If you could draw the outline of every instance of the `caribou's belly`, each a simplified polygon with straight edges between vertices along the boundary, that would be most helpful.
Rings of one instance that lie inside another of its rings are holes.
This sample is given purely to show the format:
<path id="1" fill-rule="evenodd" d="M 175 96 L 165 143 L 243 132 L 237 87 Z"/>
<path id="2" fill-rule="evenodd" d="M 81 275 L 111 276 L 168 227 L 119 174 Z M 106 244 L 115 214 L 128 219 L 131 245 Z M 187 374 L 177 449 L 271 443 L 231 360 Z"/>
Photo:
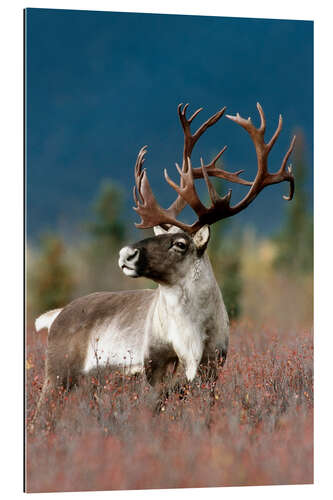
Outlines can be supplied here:
<path id="1" fill-rule="evenodd" d="M 100 367 L 109 367 L 113 368 L 118 367 L 122 369 L 125 374 L 133 374 L 143 371 L 143 334 L 141 334 L 139 329 L 135 331 L 132 329 L 119 329 L 115 323 L 102 325 L 91 333 L 88 343 L 86 356 L 83 369 L 83 374 Z"/>

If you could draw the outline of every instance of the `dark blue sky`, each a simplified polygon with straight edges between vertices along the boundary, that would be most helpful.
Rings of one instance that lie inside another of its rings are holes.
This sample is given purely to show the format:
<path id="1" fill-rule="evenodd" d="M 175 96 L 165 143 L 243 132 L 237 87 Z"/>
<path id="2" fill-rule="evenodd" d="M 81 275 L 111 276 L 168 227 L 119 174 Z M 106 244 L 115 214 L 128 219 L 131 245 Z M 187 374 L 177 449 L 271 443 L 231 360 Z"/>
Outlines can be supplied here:
<path id="1" fill-rule="evenodd" d="M 151 182 L 162 204 L 170 203 L 175 195 L 165 184 L 161 169 L 167 166 L 170 176 L 177 180 L 174 162 L 181 161 L 183 138 L 177 115 L 177 103 L 190 102 L 192 112 L 203 105 L 204 109 L 192 125 L 198 124 L 223 106 L 227 106 L 229 114 L 239 113 L 257 123 L 256 101 L 262 104 L 268 121 L 267 137 L 274 131 L 280 112 L 284 119 L 284 127 L 271 155 L 270 167 L 272 171 L 278 168 L 295 129 L 301 128 L 305 135 L 309 173 L 308 189 L 312 200 L 313 66 L 313 23 L 308 21 L 289 21 L 139 14 L 39 9 L 28 9 L 26 14 L 27 196 L 28 236 L 37 236 L 40 232 L 51 229 L 68 232 L 81 220 L 86 218 L 103 179 L 112 178 L 122 185 L 127 194 L 126 207 L 130 222 L 139 221 L 132 208 L 133 167 L 138 150 L 144 144 L 150 145 L 146 165 Z M 230 170 L 245 168 L 247 178 L 252 178 L 256 170 L 256 161 L 252 145 L 245 131 L 223 117 L 198 143 L 193 154 L 195 164 L 202 154 L 207 161 L 226 143 L 229 147 L 224 156 L 224 166 Z M 280 196 L 289 188 L 282 184 L 265 190 L 251 207 L 234 219 L 236 224 L 251 223 L 261 231 L 277 229 L 285 212 L 285 204 Z M 236 188 L 233 193 L 235 201 L 243 191 Z"/>

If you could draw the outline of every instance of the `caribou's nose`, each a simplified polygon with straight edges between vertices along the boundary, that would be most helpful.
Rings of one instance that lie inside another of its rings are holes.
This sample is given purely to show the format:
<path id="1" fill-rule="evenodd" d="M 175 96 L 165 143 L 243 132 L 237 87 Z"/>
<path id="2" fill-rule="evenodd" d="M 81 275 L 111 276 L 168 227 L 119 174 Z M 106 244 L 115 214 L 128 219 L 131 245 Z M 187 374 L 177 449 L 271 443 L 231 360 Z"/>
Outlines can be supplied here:
<path id="1" fill-rule="evenodd" d="M 129 265 L 131 267 L 138 261 L 140 252 L 138 248 L 134 248 L 130 247 L 126 247 L 122 248 L 119 253 L 119 266 L 122 267 L 125 265 Z"/>

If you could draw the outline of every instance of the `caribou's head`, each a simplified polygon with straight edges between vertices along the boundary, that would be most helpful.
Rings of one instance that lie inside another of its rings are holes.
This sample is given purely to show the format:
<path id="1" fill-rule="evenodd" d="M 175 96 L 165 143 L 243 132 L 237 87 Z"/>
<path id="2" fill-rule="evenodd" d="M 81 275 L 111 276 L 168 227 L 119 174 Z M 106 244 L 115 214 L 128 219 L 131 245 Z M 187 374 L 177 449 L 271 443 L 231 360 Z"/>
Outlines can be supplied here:
<path id="1" fill-rule="evenodd" d="M 120 249 L 119 264 L 125 275 L 133 277 L 145 277 L 153 280 L 159 283 L 173 285 L 186 276 L 193 275 L 193 269 L 198 266 L 199 262 L 203 255 L 208 243 L 210 234 L 209 226 L 207 224 L 192 236 L 173 227 L 168 231 L 158 227 L 154 228 L 156 236 L 142 240 L 132 245 Z"/>
<path id="2" fill-rule="evenodd" d="M 280 114 L 277 129 L 267 144 L 264 139 L 266 124 L 265 116 L 259 102 L 257 106 L 261 121 L 259 129 L 253 125 L 250 118 L 244 119 L 237 112 L 237 116 L 225 115 L 231 120 L 237 123 L 247 131 L 253 141 L 257 156 L 257 174 L 253 181 L 243 179 L 240 175 L 243 170 L 232 173 L 218 167 L 217 162 L 226 149 L 226 145 L 210 163 L 205 165 L 202 157 L 200 167 L 194 168 L 191 163 L 191 156 L 194 146 L 201 135 L 221 118 L 226 108 L 221 109 L 200 126 L 195 133 L 191 134 L 190 125 L 202 108 L 198 109 L 189 119 L 186 115 L 188 104 L 178 106 L 179 117 L 184 133 L 184 143 L 182 168 L 176 163 L 180 178 L 179 185 L 169 178 L 166 169 L 163 173 L 167 182 L 176 192 L 178 196 L 168 209 L 162 208 L 156 200 L 149 183 L 143 164 L 145 160 L 146 145 L 139 151 L 135 166 L 135 185 L 133 193 L 136 206 L 134 210 L 141 216 L 141 222 L 135 225 L 140 228 L 154 228 L 156 236 L 123 248 L 120 252 L 119 264 L 125 274 L 134 277 L 144 276 L 160 283 L 173 283 L 193 270 L 203 256 L 209 240 L 209 225 L 238 213 L 247 207 L 257 196 L 263 188 L 269 185 L 287 181 L 290 187 L 288 196 L 283 197 L 291 201 L 294 191 L 294 179 L 291 168 L 287 163 L 295 142 L 294 137 L 279 169 L 274 173 L 268 172 L 268 156 L 282 128 L 282 118 Z M 223 197 L 219 196 L 209 178 L 216 177 L 249 187 L 248 193 L 236 204 L 231 206 L 231 190 Z M 212 205 L 208 209 L 199 199 L 194 182 L 197 178 L 203 178 L 207 186 Z M 197 220 L 191 225 L 187 225 L 176 218 L 187 204 L 197 213 Z"/>

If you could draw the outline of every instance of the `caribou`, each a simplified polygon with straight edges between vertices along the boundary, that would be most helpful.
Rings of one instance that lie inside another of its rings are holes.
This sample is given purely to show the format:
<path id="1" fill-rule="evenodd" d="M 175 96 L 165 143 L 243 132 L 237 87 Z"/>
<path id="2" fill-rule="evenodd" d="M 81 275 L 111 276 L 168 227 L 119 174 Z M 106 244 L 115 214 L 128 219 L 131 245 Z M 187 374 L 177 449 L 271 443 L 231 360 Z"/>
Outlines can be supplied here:
<path id="1" fill-rule="evenodd" d="M 138 228 L 154 228 L 155 235 L 123 248 L 119 251 L 119 265 L 125 275 L 132 278 L 146 277 L 159 285 L 154 289 L 113 292 L 99 292 L 75 299 L 65 307 L 47 312 L 35 320 L 36 330 L 48 328 L 48 343 L 44 383 L 37 410 L 49 392 L 60 385 L 70 388 L 76 385 L 81 375 L 103 366 L 120 369 L 126 374 L 144 373 L 152 387 L 159 387 L 172 367 L 172 376 L 176 380 L 179 373 L 190 383 L 199 374 L 214 382 L 227 356 L 229 337 L 229 319 L 219 286 L 216 281 L 206 250 L 210 236 L 210 226 L 220 220 L 233 216 L 248 207 L 265 187 L 285 181 L 289 182 L 289 195 L 283 198 L 291 200 L 294 193 L 294 180 L 291 165 L 286 165 L 296 142 L 293 138 L 278 170 L 274 173 L 268 172 L 268 156 L 281 131 L 282 119 L 280 114 L 277 128 L 269 142 L 264 141 L 266 122 L 262 107 L 257 103 L 261 126 L 256 128 L 249 119 L 245 119 L 238 114 L 225 116 L 246 130 L 253 142 L 257 158 L 257 174 L 252 182 L 240 176 L 244 171 L 229 172 L 218 166 L 218 160 L 226 149 L 226 145 L 207 165 L 202 158 L 200 166 L 192 168 L 191 155 L 195 144 L 205 131 L 220 120 L 225 113 L 225 107 L 213 115 L 192 134 L 190 125 L 202 108 L 187 117 L 188 104 L 178 106 L 178 113 L 184 136 L 182 167 L 175 163 L 179 174 L 179 183 L 174 182 L 164 169 L 165 180 L 178 194 L 168 209 L 162 208 L 156 200 L 148 180 L 147 171 L 143 167 L 147 150 L 147 145 L 139 151 L 135 165 L 134 208 L 141 218 Z M 246 194 L 236 205 L 231 205 L 231 191 L 220 197 L 209 177 L 219 178 L 249 187 Z M 199 200 L 194 180 L 202 178 L 206 183 L 211 202 L 208 208 Z M 177 218 L 186 205 L 190 206 L 198 217 L 190 226 Z"/>

